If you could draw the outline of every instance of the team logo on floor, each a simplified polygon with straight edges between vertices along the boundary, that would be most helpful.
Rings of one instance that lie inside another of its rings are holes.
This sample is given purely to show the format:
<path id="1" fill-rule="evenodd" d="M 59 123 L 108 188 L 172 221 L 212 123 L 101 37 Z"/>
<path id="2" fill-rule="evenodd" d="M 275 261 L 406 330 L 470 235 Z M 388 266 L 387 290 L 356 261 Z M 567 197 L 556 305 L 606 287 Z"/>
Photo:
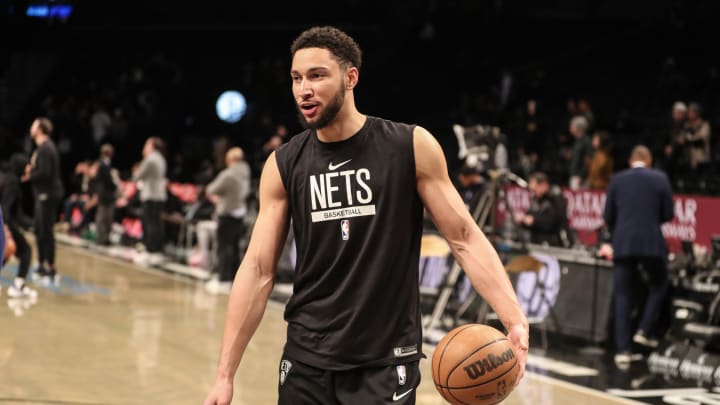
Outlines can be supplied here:
<path id="1" fill-rule="evenodd" d="M 280 385 L 283 385 L 288 375 L 291 368 L 292 368 L 292 364 L 290 361 L 286 360 L 282 360 L 280 364 Z"/>

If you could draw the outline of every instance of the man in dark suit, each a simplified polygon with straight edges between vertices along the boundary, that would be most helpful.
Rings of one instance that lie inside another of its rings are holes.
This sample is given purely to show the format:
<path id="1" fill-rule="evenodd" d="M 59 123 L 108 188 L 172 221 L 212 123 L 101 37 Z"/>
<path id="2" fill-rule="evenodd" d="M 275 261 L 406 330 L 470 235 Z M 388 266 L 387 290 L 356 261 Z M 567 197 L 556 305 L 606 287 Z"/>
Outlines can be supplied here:
<path id="1" fill-rule="evenodd" d="M 600 253 L 614 259 L 615 336 L 616 349 L 615 362 L 621 368 L 629 366 L 630 361 L 639 360 L 640 356 L 632 354 L 632 342 L 651 347 L 656 347 L 658 343 L 653 334 L 661 312 L 661 307 L 668 284 L 666 261 L 667 255 L 667 246 L 661 231 L 661 224 L 673 218 L 673 208 L 672 191 L 668 178 L 663 172 L 651 169 L 652 157 L 648 148 L 642 145 L 634 147 L 629 162 L 631 168 L 617 174 L 612 178 L 608 188 L 604 214 L 604 219 L 612 233 L 612 248 L 604 246 Z M 637 331 L 633 337 L 631 333 L 631 315 L 633 299 L 633 283 L 641 269 L 647 275 L 648 295 Z"/>

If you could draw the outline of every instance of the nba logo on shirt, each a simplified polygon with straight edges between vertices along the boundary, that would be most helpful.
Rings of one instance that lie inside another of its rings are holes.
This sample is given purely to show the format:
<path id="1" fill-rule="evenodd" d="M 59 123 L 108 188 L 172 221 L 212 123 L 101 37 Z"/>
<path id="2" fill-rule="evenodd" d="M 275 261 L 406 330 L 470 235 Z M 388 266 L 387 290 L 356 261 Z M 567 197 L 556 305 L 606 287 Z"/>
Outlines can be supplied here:
<path id="1" fill-rule="evenodd" d="M 341 227 L 342 239 L 345 240 L 349 240 L 350 230 L 349 220 L 345 219 L 346 220 L 341 220 Z"/>
<path id="2" fill-rule="evenodd" d="M 405 365 L 396 365 L 396 370 L 398 378 L 398 385 L 402 386 L 405 385 L 406 381 L 406 369 Z"/>

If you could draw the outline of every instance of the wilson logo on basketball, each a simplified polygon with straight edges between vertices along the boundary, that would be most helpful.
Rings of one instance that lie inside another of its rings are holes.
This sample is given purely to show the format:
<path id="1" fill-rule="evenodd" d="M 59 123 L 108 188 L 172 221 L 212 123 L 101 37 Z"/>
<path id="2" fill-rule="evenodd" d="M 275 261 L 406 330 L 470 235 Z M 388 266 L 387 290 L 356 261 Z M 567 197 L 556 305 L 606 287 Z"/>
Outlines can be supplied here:
<path id="1" fill-rule="evenodd" d="M 499 355 L 489 354 L 486 358 L 479 360 L 464 368 L 464 371 L 467 373 L 468 377 L 474 380 L 486 374 L 486 372 L 493 370 L 505 363 L 515 358 L 514 353 L 512 349 L 508 349 L 508 350 Z"/>

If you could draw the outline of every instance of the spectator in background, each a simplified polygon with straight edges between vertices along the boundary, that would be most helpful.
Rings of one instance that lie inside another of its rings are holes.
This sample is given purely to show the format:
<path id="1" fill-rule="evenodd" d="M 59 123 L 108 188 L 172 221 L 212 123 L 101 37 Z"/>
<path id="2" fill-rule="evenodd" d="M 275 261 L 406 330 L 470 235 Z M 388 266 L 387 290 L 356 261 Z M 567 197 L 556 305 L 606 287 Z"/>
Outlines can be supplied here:
<path id="1" fill-rule="evenodd" d="M 684 102 L 678 101 L 673 104 L 671 116 L 672 120 L 668 137 L 667 143 L 664 150 L 666 159 L 666 171 L 674 175 L 683 173 L 689 165 L 688 152 L 685 143 L 685 127 L 687 119 L 687 106 Z"/>
<path id="2" fill-rule="evenodd" d="M 609 136 L 606 131 L 598 131 L 593 134 L 592 143 L 594 150 L 592 159 L 590 164 L 588 178 L 588 188 L 596 190 L 606 190 L 613 172 L 613 160 L 610 151 L 610 145 Z"/>
<path id="3" fill-rule="evenodd" d="M 31 220 L 25 216 L 22 210 L 22 193 L 20 185 L 20 179 L 26 167 L 27 159 L 24 154 L 15 154 L 10 157 L 8 165 L 0 174 L 0 199 L 6 227 L 15 244 L 15 250 L 14 254 L 19 260 L 19 267 L 13 283 L 8 290 L 8 296 L 13 297 L 37 297 L 37 292 L 26 285 L 26 281 L 31 260 L 32 252 L 31 247 L 25 238 L 21 228 L 27 227 L 31 224 Z"/>
<path id="4" fill-rule="evenodd" d="M 575 140 L 572 149 L 571 159 L 569 168 L 570 180 L 569 184 L 571 189 L 576 190 L 580 188 L 583 183 L 587 178 L 589 165 L 593 152 L 592 142 L 587 135 L 588 127 L 588 122 L 585 117 L 580 115 L 572 118 L 570 122 L 569 131 Z"/>
<path id="5" fill-rule="evenodd" d="M 90 126 L 92 129 L 92 134 L 95 145 L 99 145 L 107 139 L 112 124 L 112 120 L 110 115 L 101 104 L 94 105 L 94 111 L 90 119 Z"/>
<path id="6" fill-rule="evenodd" d="M 30 136 L 37 147 L 30 160 L 30 164 L 26 165 L 25 175 L 20 179 L 24 182 L 31 181 L 33 193 L 35 199 L 34 212 L 34 231 L 35 231 L 39 265 L 36 274 L 50 281 L 54 281 L 58 278 L 55 266 L 55 248 L 54 225 L 57 218 L 57 210 L 64 193 L 62 182 L 60 178 L 60 158 L 54 142 L 49 138 L 53 131 L 53 124 L 48 118 L 38 117 L 33 122 L 30 129 Z"/>
<path id="7" fill-rule="evenodd" d="M 109 236 L 114 218 L 116 197 L 117 197 L 118 183 L 117 175 L 113 176 L 112 159 L 115 150 L 111 144 L 103 144 L 100 149 L 100 158 L 98 164 L 97 173 L 94 179 L 97 199 L 97 207 L 95 216 L 96 232 L 96 244 L 104 246 L 109 245 Z"/>
<path id="8" fill-rule="evenodd" d="M 68 226 L 68 233 L 77 234 L 88 224 L 90 218 L 88 214 L 90 207 L 89 203 L 92 197 L 91 188 L 91 169 L 92 161 L 82 161 L 77 163 L 74 174 L 70 182 L 70 194 L 65 200 L 63 207 L 63 218 Z M 73 219 L 73 214 L 76 209 L 80 212 L 80 220 L 76 223 Z"/>
<path id="9" fill-rule="evenodd" d="M 587 131 L 589 132 L 594 130 L 596 122 L 595 115 L 589 102 L 586 98 L 580 98 L 577 103 L 577 108 L 578 114 L 586 118 L 587 122 Z"/>
<path id="10" fill-rule="evenodd" d="M 632 342 L 652 348 L 658 347 L 656 328 L 668 285 L 668 277 L 666 264 L 668 249 L 660 226 L 673 218 L 673 203 L 671 186 L 665 174 L 652 168 L 652 155 L 647 147 L 640 145 L 633 149 L 628 163 L 630 168 L 614 176 L 608 187 L 604 213 L 604 219 L 612 234 L 612 246 L 603 245 L 598 254 L 614 261 L 614 274 L 615 342 L 617 353 L 614 358 L 618 368 L 628 368 L 630 362 L 640 360 L 641 356 L 632 353 Z M 637 290 L 635 283 L 641 271 L 645 273 L 649 291 L 636 334 L 632 335 L 632 319 L 634 294 Z"/>
<path id="11" fill-rule="evenodd" d="M 544 135 L 540 129 L 540 124 L 537 115 L 537 105 L 536 101 L 531 99 L 527 103 L 525 115 L 522 119 L 523 123 L 520 134 L 521 142 L 517 149 L 518 158 L 523 175 L 525 176 L 538 170 L 541 166 L 541 158 L 545 143 Z"/>
<path id="12" fill-rule="evenodd" d="M 562 240 L 561 233 L 567 220 L 567 216 L 564 202 L 559 199 L 564 198 L 562 195 L 557 196 L 550 193 L 550 186 L 548 178 L 544 173 L 536 172 L 530 176 L 529 183 L 529 188 L 531 192 L 531 201 L 530 206 L 526 213 L 517 215 L 515 219 L 516 223 L 526 229 L 530 231 L 530 242 L 537 244 L 546 244 L 552 246 L 562 246 Z"/>
<path id="13" fill-rule="evenodd" d="M 229 294 L 235 274 L 240 263 L 240 254 L 239 247 L 240 241 L 245 232 L 244 218 L 247 212 L 246 201 L 250 191 L 251 174 L 249 165 L 244 159 L 244 151 L 238 147 L 232 147 L 226 154 L 226 167 L 207 187 L 206 191 L 209 197 L 215 201 L 217 224 L 217 269 L 219 276 L 219 283 L 211 282 L 207 284 L 208 290 L 214 293 L 224 293 Z"/>
<path id="14" fill-rule="evenodd" d="M 710 143 L 711 129 L 709 123 L 701 117 L 702 109 L 700 105 L 696 103 L 691 103 L 688 108 L 687 120 L 685 124 L 685 139 L 687 143 L 689 152 L 690 165 L 693 170 L 694 174 L 704 174 L 710 161 Z"/>
<path id="15" fill-rule="evenodd" d="M 166 161 L 163 154 L 165 150 L 165 143 L 161 138 L 153 136 L 147 139 L 142 150 L 143 158 L 133 175 L 133 180 L 137 182 L 142 209 L 143 242 L 149 255 L 140 255 L 137 260 L 142 264 L 156 264 L 161 263 L 164 240 L 164 225 L 162 216 L 167 196 Z"/>

